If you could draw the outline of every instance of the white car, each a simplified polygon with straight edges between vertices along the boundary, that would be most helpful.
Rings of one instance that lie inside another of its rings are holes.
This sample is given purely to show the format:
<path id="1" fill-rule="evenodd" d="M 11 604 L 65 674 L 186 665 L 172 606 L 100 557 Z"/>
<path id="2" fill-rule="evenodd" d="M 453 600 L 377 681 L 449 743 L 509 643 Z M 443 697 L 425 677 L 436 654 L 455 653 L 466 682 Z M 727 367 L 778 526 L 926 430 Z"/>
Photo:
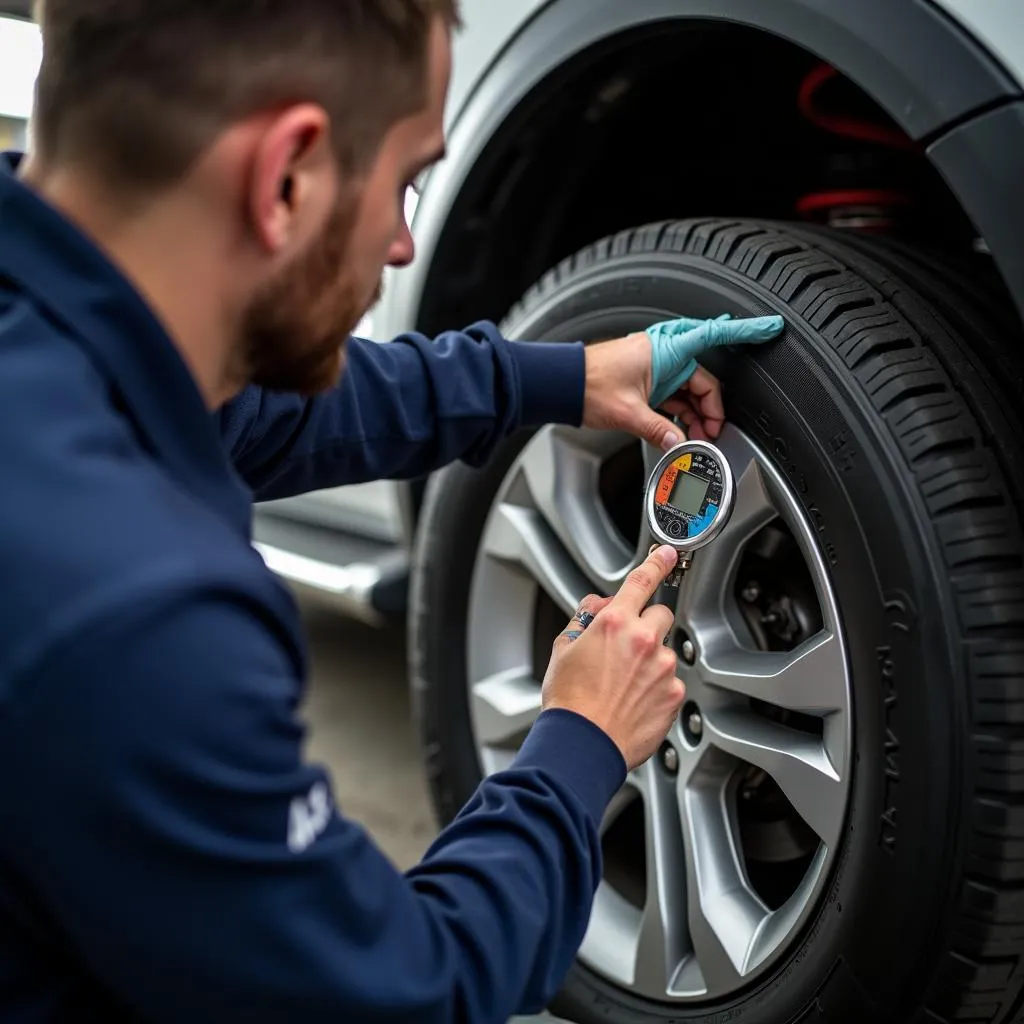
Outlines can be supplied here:
<path id="1" fill-rule="evenodd" d="M 418 252 L 414 266 L 393 275 L 367 329 L 376 340 L 497 319 L 512 338 L 608 338 L 672 315 L 783 313 L 790 326 L 782 343 L 708 360 L 724 381 L 730 427 L 721 441 L 739 481 L 739 505 L 727 533 L 697 556 L 680 598 L 676 640 L 689 702 L 662 753 L 631 778 L 605 820 L 605 868 L 585 943 L 554 1012 L 581 1023 L 711 1022 L 1024 1021 L 1024 1 L 993 0 L 466 0 L 449 110 L 449 157 L 423 181 L 412 221 Z M 456 465 L 428 481 L 343 489 L 262 508 L 257 531 L 270 565 L 364 615 L 409 613 L 411 677 L 438 814 L 449 820 L 485 774 L 508 763 L 535 713 L 551 641 L 586 590 L 612 591 L 648 543 L 639 521 L 646 454 L 635 441 L 546 428 L 514 437 L 482 471 Z"/>
<path id="2" fill-rule="evenodd" d="M 406 330 L 434 333 L 492 318 L 513 338 L 559 340 L 616 336 L 675 315 L 782 313 L 789 327 L 780 343 L 717 354 L 707 365 L 724 380 L 729 425 L 721 441 L 738 482 L 738 505 L 726 532 L 699 555 L 680 592 L 675 640 L 689 701 L 660 754 L 631 776 L 604 821 L 605 869 L 584 946 L 553 1012 L 580 1023 L 1024 1022 L 1024 1 L 989 0 L 463 0 L 466 28 L 457 36 L 448 157 L 427 176 L 410 205 L 417 261 L 393 275 L 363 331 L 382 343 Z M 631 439 L 557 427 L 517 434 L 483 470 L 454 465 L 428 480 L 346 488 L 260 507 L 256 539 L 269 565 L 288 579 L 372 622 L 408 614 L 413 689 L 438 814 L 450 820 L 483 776 L 508 764 L 535 714 L 551 641 L 586 590 L 612 592 L 648 545 L 639 514 L 647 453 Z"/>

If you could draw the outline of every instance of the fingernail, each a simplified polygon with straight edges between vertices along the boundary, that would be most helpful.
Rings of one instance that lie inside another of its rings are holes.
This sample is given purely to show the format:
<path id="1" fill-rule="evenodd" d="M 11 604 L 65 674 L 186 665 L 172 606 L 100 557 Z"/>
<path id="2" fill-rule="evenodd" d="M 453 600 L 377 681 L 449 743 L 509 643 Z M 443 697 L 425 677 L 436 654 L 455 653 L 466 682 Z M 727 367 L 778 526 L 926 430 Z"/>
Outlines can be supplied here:
<path id="1" fill-rule="evenodd" d="M 677 551 L 672 547 L 667 545 L 663 545 L 658 547 L 656 554 L 658 558 L 668 567 L 673 566 L 677 563 L 679 557 Z"/>
<path id="2" fill-rule="evenodd" d="M 680 443 L 681 440 L 680 435 L 672 431 L 668 431 L 664 436 L 662 442 L 662 450 L 667 451 Z"/>

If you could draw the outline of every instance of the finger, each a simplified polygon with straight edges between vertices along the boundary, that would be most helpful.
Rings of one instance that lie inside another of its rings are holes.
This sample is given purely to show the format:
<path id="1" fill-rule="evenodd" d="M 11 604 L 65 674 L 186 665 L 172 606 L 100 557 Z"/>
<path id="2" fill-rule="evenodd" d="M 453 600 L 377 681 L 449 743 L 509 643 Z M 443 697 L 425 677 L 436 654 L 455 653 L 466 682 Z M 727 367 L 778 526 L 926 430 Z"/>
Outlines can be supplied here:
<path id="1" fill-rule="evenodd" d="M 595 616 L 612 601 L 611 596 L 602 596 L 594 594 L 589 594 L 582 599 L 574 614 L 573 619 L 578 619 L 581 613 L 586 612 Z"/>
<path id="2" fill-rule="evenodd" d="M 649 326 L 645 331 L 655 343 L 660 339 L 670 338 L 676 335 L 694 330 L 699 327 L 705 322 L 704 318 L 681 317 L 664 321 Z"/>
<path id="3" fill-rule="evenodd" d="M 719 436 L 725 420 L 720 385 L 716 378 L 702 368 L 698 368 L 692 380 L 697 383 L 686 385 L 684 390 L 662 403 L 661 409 L 682 421 L 686 436 L 695 439 L 715 438 Z"/>
<path id="4" fill-rule="evenodd" d="M 669 728 L 671 728 L 677 718 L 679 713 L 685 702 L 687 690 L 685 682 L 677 676 L 674 678 L 675 690 L 672 702 L 672 710 L 670 713 Z"/>
<path id="5" fill-rule="evenodd" d="M 671 416 L 676 417 L 683 415 L 686 410 L 692 411 L 692 407 L 688 404 L 686 392 L 677 392 L 662 403 L 659 408 L 664 412 Z"/>
<path id="6" fill-rule="evenodd" d="M 690 379 L 687 386 L 689 393 L 698 400 L 698 410 L 704 420 L 711 420 L 724 421 L 725 413 L 722 395 L 721 383 L 718 378 L 702 367 L 698 368 Z"/>
<path id="7" fill-rule="evenodd" d="M 590 594 L 583 598 L 574 615 L 565 628 L 556 639 L 556 644 L 565 644 L 578 639 L 595 618 L 599 612 L 611 602 L 611 598 Z"/>
<path id="8" fill-rule="evenodd" d="M 673 399 L 664 405 L 665 410 L 672 412 L 681 423 L 683 437 L 698 440 L 705 439 L 707 436 L 704 423 L 695 405 L 692 396 L 681 394 L 679 398 Z"/>
<path id="9" fill-rule="evenodd" d="M 704 419 L 701 424 L 701 432 L 706 440 L 716 440 L 721 434 L 724 424 L 724 420 Z"/>
<path id="10" fill-rule="evenodd" d="M 611 600 L 609 607 L 618 607 L 628 614 L 638 616 L 655 594 L 658 588 L 678 563 L 678 554 L 672 547 L 662 545 L 655 548 L 641 564 L 629 574 L 617 593 Z"/>
<path id="11" fill-rule="evenodd" d="M 709 318 L 698 318 L 682 317 L 674 320 L 669 321 L 657 326 L 665 328 L 670 328 L 674 334 L 689 332 L 696 329 L 708 321 Z M 732 319 L 732 314 L 726 313 L 713 318 L 716 321 L 728 321 Z"/>
<path id="12" fill-rule="evenodd" d="M 611 601 L 611 597 L 599 597 L 595 595 L 589 595 L 579 605 L 569 625 L 569 630 L 586 630 L 596 619 L 601 610 L 605 608 Z"/>
<path id="13" fill-rule="evenodd" d="M 699 426 L 700 420 L 699 414 L 692 401 L 688 398 L 683 400 L 680 416 L 686 426 Z"/>
<path id="14" fill-rule="evenodd" d="M 716 438 L 720 435 L 725 419 L 725 413 L 720 382 L 706 370 L 700 367 L 688 384 L 688 396 L 693 412 L 699 416 L 702 435 L 710 438 Z"/>
<path id="15" fill-rule="evenodd" d="M 782 316 L 768 316 L 735 320 L 727 322 L 715 321 L 708 327 L 712 346 L 744 344 L 758 344 L 772 340 L 782 333 L 785 325 Z"/>
<path id="16" fill-rule="evenodd" d="M 688 422 L 700 417 L 699 400 L 684 389 L 676 393 L 673 397 L 662 404 L 661 408 L 667 413 L 681 418 L 686 417 Z"/>
<path id="17" fill-rule="evenodd" d="M 703 423 L 700 418 L 695 416 L 693 424 L 687 428 L 687 432 L 690 439 L 697 441 L 707 441 L 711 440 L 704 427 Z"/>
<path id="18" fill-rule="evenodd" d="M 660 639 L 665 638 L 670 632 L 673 627 L 675 619 L 675 612 L 665 604 L 654 603 L 649 605 L 640 615 L 641 621 L 649 625 Z"/>
<path id="19" fill-rule="evenodd" d="M 685 339 L 687 351 L 693 358 L 713 348 L 730 345 L 760 343 L 774 339 L 781 333 L 785 325 L 781 316 L 769 316 L 725 321 L 721 320 L 712 320 L 706 321 L 687 335 Z"/>

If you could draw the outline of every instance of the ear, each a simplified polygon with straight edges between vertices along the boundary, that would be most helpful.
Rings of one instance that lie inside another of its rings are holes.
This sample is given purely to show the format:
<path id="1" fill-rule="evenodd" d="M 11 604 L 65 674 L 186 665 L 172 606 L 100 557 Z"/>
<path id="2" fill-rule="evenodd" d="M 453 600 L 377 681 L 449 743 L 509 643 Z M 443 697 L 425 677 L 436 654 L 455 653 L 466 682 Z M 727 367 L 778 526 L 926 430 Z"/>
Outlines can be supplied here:
<path id="1" fill-rule="evenodd" d="M 302 246 L 316 234 L 320 225 L 333 208 L 337 189 L 336 170 L 329 143 L 329 119 L 324 109 L 311 103 L 288 107 L 269 122 L 256 149 L 248 193 L 249 212 L 257 240 L 268 252 L 276 255 Z"/>

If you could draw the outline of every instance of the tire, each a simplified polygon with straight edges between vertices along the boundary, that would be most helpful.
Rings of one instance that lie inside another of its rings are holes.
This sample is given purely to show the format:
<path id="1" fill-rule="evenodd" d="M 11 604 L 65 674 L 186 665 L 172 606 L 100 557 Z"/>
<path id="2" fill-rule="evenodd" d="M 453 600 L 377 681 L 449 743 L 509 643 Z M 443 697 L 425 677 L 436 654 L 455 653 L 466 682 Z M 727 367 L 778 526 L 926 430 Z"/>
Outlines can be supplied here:
<path id="1" fill-rule="evenodd" d="M 528 320 L 534 338 L 606 337 L 672 315 L 784 315 L 787 332 L 775 345 L 716 353 L 706 365 L 722 379 L 729 421 L 759 443 L 792 486 L 812 523 L 840 608 L 853 687 L 854 767 L 842 838 L 824 894 L 783 960 L 726 1001 L 661 1003 L 639 999 L 578 963 L 554 1009 L 580 1022 L 858 1022 L 1024 1022 L 1024 420 L 1019 325 L 945 266 L 901 247 L 800 226 L 744 221 L 700 220 L 649 225 L 596 243 L 550 272 L 509 316 L 504 329 L 513 337 Z M 440 819 L 450 821 L 481 779 L 467 698 L 466 622 L 477 547 L 499 485 L 530 436 L 528 432 L 510 439 L 483 470 L 454 465 L 432 479 L 421 518 L 411 593 L 411 676 L 433 794 Z"/>

